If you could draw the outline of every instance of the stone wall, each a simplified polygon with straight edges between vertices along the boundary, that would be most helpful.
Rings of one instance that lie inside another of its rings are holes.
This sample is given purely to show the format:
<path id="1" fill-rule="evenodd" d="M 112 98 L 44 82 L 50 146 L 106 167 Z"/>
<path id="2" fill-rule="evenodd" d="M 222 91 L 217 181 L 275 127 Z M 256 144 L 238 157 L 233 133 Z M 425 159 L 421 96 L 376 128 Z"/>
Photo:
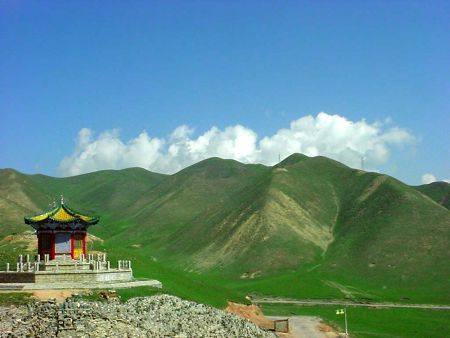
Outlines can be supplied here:
<path id="1" fill-rule="evenodd" d="M 31 272 L 0 272 L 0 283 L 34 283 L 35 281 L 35 274 Z"/>
<path id="2" fill-rule="evenodd" d="M 119 260 L 117 263 L 117 268 L 111 268 L 111 262 L 106 260 L 106 253 L 82 255 L 77 261 L 69 257 L 64 255 L 51 261 L 49 255 L 45 255 L 43 261 L 39 258 L 32 262 L 29 255 L 19 255 L 16 264 L 6 264 L 6 271 L 0 271 L 0 283 L 36 283 L 40 284 L 59 283 L 97 283 L 120 282 L 127 282 L 133 280 L 131 264 L 130 260 Z"/>
<path id="3" fill-rule="evenodd" d="M 129 281 L 133 279 L 132 270 L 122 270 L 112 269 L 108 271 L 103 270 L 99 271 L 88 271 L 84 270 L 76 271 L 48 271 L 26 272 L 0 272 L 0 283 L 68 283 L 77 282 L 81 283 L 86 282 L 92 283 L 101 282 Z"/>

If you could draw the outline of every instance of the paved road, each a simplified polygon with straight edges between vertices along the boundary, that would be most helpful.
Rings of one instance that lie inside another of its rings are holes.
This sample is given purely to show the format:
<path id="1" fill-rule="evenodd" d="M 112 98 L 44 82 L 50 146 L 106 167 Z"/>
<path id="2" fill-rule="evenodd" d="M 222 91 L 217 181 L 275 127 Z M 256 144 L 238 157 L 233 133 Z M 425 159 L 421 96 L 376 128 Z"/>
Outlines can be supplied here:
<path id="1" fill-rule="evenodd" d="M 289 319 L 289 326 L 290 330 L 289 334 L 284 335 L 280 333 L 280 337 L 293 338 L 335 338 L 340 336 L 337 333 L 333 332 L 324 332 L 319 329 L 319 325 L 321 324 L 321 320 L 319 317 L 311 316 L 299 316 L 281 317 L 269 316 L 269 318 L 273 320 L 278 319 Z"/>
<path id="2" fill-rule="evenodd" d="M 325 301 L 317 300 L 303 300 L 272 298 L 264 298 L 258 299 L 254 298 L 256 299 L 252 299 L 252 303 L 257 304 L 286 304 L 309 305 L 333 305 L 355 307 L 361 307 L 384 308 L 408 308 L 431 309 L 450 310 L 450 305 L 443 305 L 421 304 L 408 304 L 386 303 L 360 303 L 348 302 L 336 300 Z"/>

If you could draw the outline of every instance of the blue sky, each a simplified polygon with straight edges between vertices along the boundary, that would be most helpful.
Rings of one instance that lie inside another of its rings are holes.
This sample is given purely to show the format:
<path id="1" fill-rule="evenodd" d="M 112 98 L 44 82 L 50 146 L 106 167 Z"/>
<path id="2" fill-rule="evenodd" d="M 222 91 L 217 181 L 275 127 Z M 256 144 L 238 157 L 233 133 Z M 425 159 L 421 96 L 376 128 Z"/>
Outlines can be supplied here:
<path id="1" fill-rule="evenodd" d="M 450 2 L 398 1 L 114 1 L 1 1 L 0 6 L 0 167 L 11 167 L 23 172 L 53 175 L 71 175 L 94 170 L 140 165 L 154 171 L 173 172 L 202 158 L 216 155 L 251 162 L 273 163 L 280 152 L 283 158 L 290 150 L 333 157 L 358 168 L 358 156 L 366 158 L 367 168 L 392 175 L 410 184 L 420 184 L 422 175 L 429 174 L 440 180 L 450 178 L 450 113 L 449 108 Z"/>

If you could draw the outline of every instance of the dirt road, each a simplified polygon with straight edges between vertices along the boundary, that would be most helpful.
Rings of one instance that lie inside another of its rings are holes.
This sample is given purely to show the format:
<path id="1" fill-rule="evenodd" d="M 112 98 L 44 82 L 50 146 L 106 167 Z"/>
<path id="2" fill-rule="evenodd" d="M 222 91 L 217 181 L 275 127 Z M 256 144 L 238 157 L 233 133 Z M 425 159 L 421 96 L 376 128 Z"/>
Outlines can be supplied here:
<path id="1" fill-rule="evenodd" d="M 335 305 L 339 306 L 360 307 L 385 308 L 410 308 L 427 309 L 431 309 L 450 310 L 450 305 L 443 305 L 421 304 L 409 304 L 387 303 L 362 303 L 348 302 L 336 300 L 323 301 L 309 300 L 303 300 L 272 298 L 263 298 L 257 299 L 256 298 L 252 299 L 252 304 L 286 304 L 309 305 Z"/>
<path id="2" fill-rule="evenodd" d="M 311 316 L 297 316 L 283 317 L 269 316 L 268 318 L 272 320 L 289 318 L 289 326 L 290 330 L 289 334 L 281 334 L 277 333 L 280 337 L 287 338 L 335 338 L 340 337 L 339 334 L 326 325 L 324 325 L 319 317 Z"/>

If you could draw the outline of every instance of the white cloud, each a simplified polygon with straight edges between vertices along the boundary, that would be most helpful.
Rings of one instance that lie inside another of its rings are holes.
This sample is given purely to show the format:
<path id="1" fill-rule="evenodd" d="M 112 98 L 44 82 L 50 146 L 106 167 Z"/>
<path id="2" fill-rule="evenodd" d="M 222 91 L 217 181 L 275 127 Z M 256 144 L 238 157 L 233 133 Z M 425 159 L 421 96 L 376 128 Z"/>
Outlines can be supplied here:
<path id="1" fill-rule="evenodd" d="M 436 177 L 434 175 L 427 173 L 423 175 L 421 179 L 423 185 L 424 184 L 428 184 L 436 181 Z"/>
<path id="2" fill-rule="evenodd" d="M 310 116 L 303 117 L 291 123 L 290 128 L 279 130 L 275 135 L 263 138 L 259 144 L 264 158 L 271 158 L 270 164 L 273 164 L 277 154 L 287 156 L 294 152 L 299 152 L 311 156 L 323 155 L 335 159 L 353 167 L 360 167 L 361 158 L 364 157 L 366 168 L 373 168 L 387 161 L 389 154 L 389 144 L 396 144 L 400 145 L 414 143 L 414 137 L 406 130 L 396 127 L 384 131 L 380 123 L 369 124 L 365 121 L 354 122 L 338 115 L 331 115 L 324 113 L 319 113 L 316 117 Z"/>
<path id="3" fill-rule="evenodd" d="M 441 181 L 445 182 L 450 183 L 450 179 L 444 179 L 440 180 L 436 178 L 433 174 L 427 173 L 423 175 L 422 174 L 421 182 L 422 180 L 422 184 L 429 184 L 437 181 Z"/>
<path id="4" fill-rule="evenodd" d="M 135 166 L 146 168 L 151 168 L 160 155 L 160 151 L 165 141 L 157 138 L 150 138 L 145 131 L 140 134 L 134 139 L 125 144 L 120 140 L 118 130 L 104 131 L 97 139 L 93 140 L 91 130 L 84 128 L 78 132 L 78 140 L 76 148 L 72 155 L 63 159 L 60 164 L 59 169 L 63 175 L 75 175 L 103 169 L 114 169 Z"/>
<path id="5" fill-rule="evenodd" d="M 173 173 L 185 167 L 204 159 L 215 156 L 234 159 L 246 163 L 262 163 L 270 166 L 276 163 L 279 155 L 283 158 L 297 152 L 312 156 L 322 155 L 335 159 L 353 167 L 359 167 L 363 156 L 367 168 L 374 168 L 388 160 L 391 145 L 407 145 L 415 142 L 415 138 L 407 131 L 398 127 L 387 129 L 380 123 L 369 124 L 364 120 L 353 122 L 341 116 L 320 113 L 316 116 L 307 115 L 291 122 L 289 128 L 279 130 L 273 135 L 259 139 L 254 131 L 241 125 L 230 126 L 223 130 L 213 127 L 197 137 L 192 137 L 194 131 L 186 125 L 179 126 L 165 139 L 150 137 L 144 130 L 135 138 L 127 142 L 122 141 L 117 130 L 105 131 L 95 139 L 91 130 L 84 128 L 79 131 L 77 145 L 73 153 L 61 161 L 59 169 L 63 176 L 74 175 L 104 169 L 118 169 L 136 166 L 163 173 Z"/>

